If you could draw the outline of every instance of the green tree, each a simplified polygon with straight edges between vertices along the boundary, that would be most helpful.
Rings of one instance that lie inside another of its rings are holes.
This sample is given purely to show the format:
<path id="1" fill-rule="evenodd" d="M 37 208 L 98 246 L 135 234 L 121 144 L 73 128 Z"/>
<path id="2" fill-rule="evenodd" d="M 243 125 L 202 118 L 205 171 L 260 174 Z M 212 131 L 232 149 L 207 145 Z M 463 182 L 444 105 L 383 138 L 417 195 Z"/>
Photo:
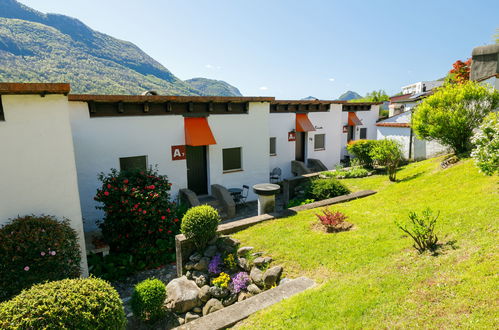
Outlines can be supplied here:
<path id="1" fill-rule="evenodd" d="M 384 90 L 381 89 L 377 91 L 376 90 L 366 94 L 366 96 L 362 98 L 350 100 L 349 102 L 354 102 L 352 103 L 359 102 L 380 102 L 389 101 L 389 97 Z"/>
<path id="2" fill-rule="evenodd" d="M 499 102 L 499 93 L 493 89 L 475 82 L 468 81 L 461 84 L 446 84 L 440 88 L 432 95 L 425 99 L 416 109 L 413 115 L 412 122 L 413 128 L 418 138 L 423 139 L 436 141 L 445 146 L 450 147 L 457 154 L 467 154 L 471 149 L 471 138 L 473 134 L 473 130 L 479 126 L 485 116 L 498 106 Z"/>
<path id="3" fill-rule="evenodd" d="M 401 145 L 397 141 L 389 139 L 385 139 L 383 140 L 379 140 L 372 145 L 370 154 L 373 160 L 377 162 L 378 164 L 386 167 L 389 177 L 389 181 L 396 181 L 396 175 L 397 169 L 401 160 L 403 159 L 403 155 Z"/>
<path id="4" fill-rule="evenodd" d="M 499 112 L 491 112 L 484 120 L 480 127 L 475 133 L 472 139 L 472 144 L 474 145 L 474 149 L 471 154 L 480 170 L 487 175 L 492 175 L 497 172 L 499 173 Z"/>

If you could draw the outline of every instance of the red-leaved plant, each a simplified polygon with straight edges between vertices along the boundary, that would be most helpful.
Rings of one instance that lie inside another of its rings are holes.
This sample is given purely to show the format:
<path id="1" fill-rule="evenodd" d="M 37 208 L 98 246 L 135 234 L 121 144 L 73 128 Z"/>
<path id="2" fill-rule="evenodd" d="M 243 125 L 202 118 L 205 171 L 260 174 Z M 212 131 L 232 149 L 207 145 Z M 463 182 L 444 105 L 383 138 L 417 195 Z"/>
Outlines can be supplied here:
<path id="1" fill-rule="evenodd" d="M 335 231 L 348 230 L 352 225 L 345 221 L 348 217 L 344 214 L 338 211 L 331 211 L 327 208 L 325 208 L 322 215 L 317 213 L 316 216 L 327 231 Z"/>

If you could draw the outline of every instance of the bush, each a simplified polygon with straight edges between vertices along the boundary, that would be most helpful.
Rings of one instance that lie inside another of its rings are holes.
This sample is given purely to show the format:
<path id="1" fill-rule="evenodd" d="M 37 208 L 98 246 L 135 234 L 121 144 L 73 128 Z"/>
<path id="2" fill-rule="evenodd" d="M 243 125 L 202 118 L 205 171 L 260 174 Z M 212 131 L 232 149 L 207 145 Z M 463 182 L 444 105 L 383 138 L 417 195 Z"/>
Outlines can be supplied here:
<path id="1" fill-rule="evenodd" d="M 349 142 L 347 146 L 347 151 L 351 154 L 355 156 L 360 162 L 360 164 L 371 169 L 373 165 L 373 160 L 371 155 L 371 151 L 373 147 L 377 142 L 376 140 L 354 140 Z"/>
<path id="2" fill-rule="evenodd" d="M 131 301 L 132 310 L 135 316 L 145 321 L 154 322 L 166 314 L 163 306 L 166 296 L 166 288 L 164 283 L 157 279 L 146 279 L 135 286 Z"/>
<path id="3" fill-rule="evenodd" d="M 371 151 L 371 156 L 373 160 L 377 161 L 379 165 L 385 166 L 389 175 L 389 181 L 396 181 L 396 172 L 400 162 L 403 160 L 403 156 L 401 146 L 398 142 L 388 139 L 379 140 L 374 145 Z"/>
<path id="4" fill-rule="evenodd" d="M 25 216 L 15 219 L 0 229 L 0 301 L 8 299 L 23 289 L 28 288 L 34 284 L 46 281 L 60 280 L 66 278 L 78 277 L 80 273 L 80 263 L 81 259 L 77 233 L 69 226 L 69 220 L 58 221 L 54 216 Z"/>
<path id="5" fill-rule="evenodd" d="M 456 154 L 467 154 L 471 149 L 471 138 L 473 134 L 473 130 L 479 126 L 485 116 L 498 106 L 499 102 L 499 92 L 475 82 L 468 81 L 461 84 L 447 84 L 440 88 L 432 95 L 425 99 L 416 108 L 412 118 L 414 131 L 415 131 L 419 139 L 434 140 L 445 146 L 451 147 Z"/>
<path id="6" fill-rule="evenodd" d="M 497 172 L 499 173 L 499 113 L 493 112 L 486 117 L 478 130 L 472 138 L 472 144 L 474 145 L 474 149 L 471 155 L 474 159 L 481 172 L 485 173 L 487 175 L 492 175 Z"/>
<path id="7" fill-rule="evenodd" d="M 0 328 L 20 329 L 125 329 L 126 320 L 121 300 L 115 289 L 106 281 L 95 278 L 78 279 L 68 279 L 35 285 L 31 289 L 22 291 L 19 295 L 8 301 L 0 304 Z"/>
<path id="8" fill-rule="evenodd" d="M 200 249 L 206 246 L 207 243 L 214 237 L 215 237 L 217 228 L 220 221 L 220 217 L 217 211 L 212 207 L 208 205 L 201 205 L 199 206 L 193 207 L 187 211 L 182 220 L 181 231 L 188 239 L 192 238 L 196 246 Z"/>
<path id="9" fill-rule="evenodd" d="M 287 205 L 287 208 L 308 204 L 315 202 L 315 200 L 314 199 L 304 198 L 297 197 L 290 200 Z"/>
<path id="10" fill-rule="evenodd" d="M 434 228 L 439 215 L 433 216 L 432 210 L 428 208 L 423 211 L 421 217 L 415 212 L 410 212 L 409 216 L 411 228 L 408 227 L 396 222 L 396 224 L 400 229 L 411 237 L 415 242 L 414 247 L 421 253 L 427 250 L 433 251 L 437 246 L 438 238 L 434 232 Z"/>
<path id="11" fill-rule="evenodd" d="M 357 168 L 352 168 L 348 170 L 340 169 L 341 170 L 323 172 L 322 174 L 325 176 L 339 179 L 348 178 L 359 178 L 369 176 L 370 172 L 364 168 L 356 167 Z"/>
<path id="12" fill-rule="evenodd" d="M 105 241 L 109 244 L 112 252 L 132 255 L 139 268 L 159 266 L 174 260 L 175 256 L 174 243 L 174 237 L 179 231 L 181 215 L 176 204 L 170 201 L 169 193 L 171 186 L 166 176 L 158 175 L 157 171 L 150 169 L 144 172 L 134 171 L 125 171 L 119 172 L 113 168 L 108 175 L 101 173 L 98 178 L 102 181 L 102 187 L 98 189 L 95 200 L 102 203 L 98 208 L 104 210 L 105 214 L 103 221 L 99 224 Z"/>
<path id="13" fill-rule="evenodd" d="M 333 212 L 326 208 L 323 211 L 322 215 L 316 213 L 316 216 L 320 222 L 326 229 L 328 232 L 332 231 L 336 231 L 347 230 L 353 226 L 345 221 L 348 217 L 339 211 Z"/>
<path id="14" fill-rule="evenodd" d="M 318 200 L 322 200 L 335 197 L 346 194 L 350 193 L 349 189 L 337 180 L 333 178 L 329 178 L 325 179 L 316 179 L 312 180 L 309 189 L 307 193 L 309 197 Z"/>

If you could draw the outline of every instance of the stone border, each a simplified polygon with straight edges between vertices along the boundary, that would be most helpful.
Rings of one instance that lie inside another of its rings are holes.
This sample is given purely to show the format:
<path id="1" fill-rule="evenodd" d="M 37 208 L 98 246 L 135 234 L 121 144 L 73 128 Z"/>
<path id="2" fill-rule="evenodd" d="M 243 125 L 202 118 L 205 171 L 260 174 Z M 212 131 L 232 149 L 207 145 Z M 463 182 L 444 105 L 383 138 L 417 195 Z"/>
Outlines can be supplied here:
<path id="1" fill-rule="evenodd" d="M 195 330 L 218 329 L 223 329 L 229 327 L 246 318 L 257 311 L 261 310 L 292 296 L 305 290 L 313 287 L 317 284 L 312 280 L 305 277 L 299 277 L 276 287 L 239 302 L 180 326 L 174 329 L 183 330 Z"/>
<path id="2" fill-rule="evenodd" d="M 308 204 L 298 206 L 287 209 L 280 212 L 251 217 L 219 225 L 217 231 L 218 234 L 229 234 L 240 231 L 259 223 L 273 219 L 291 216 L 301 211 L 331 205 L 369 196 L 374 194 L 377 192 L 370 190 L 361 191 L 324 200 Z M 186 238 L 183 234 L 180 234 L 175 237 L 176 256 L 177 276 L 180 277 L 183 275 L 183 270 L 184 262 L 187 258 L 193 252 L 195 248 L 192 240 Z"/>

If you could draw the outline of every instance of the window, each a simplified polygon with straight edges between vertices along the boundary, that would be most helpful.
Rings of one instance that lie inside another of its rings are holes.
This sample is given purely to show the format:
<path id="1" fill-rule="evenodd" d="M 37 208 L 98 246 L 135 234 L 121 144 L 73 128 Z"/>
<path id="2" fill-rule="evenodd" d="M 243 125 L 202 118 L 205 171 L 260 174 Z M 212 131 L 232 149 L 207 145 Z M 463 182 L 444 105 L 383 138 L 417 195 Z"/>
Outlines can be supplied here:
<path id="1" fill-rule="evenodd" d="M 147 167 L 147 157 L 145 156 L 138 156 L 134 157 L 128 157 L 120 158 L 120 167 L 121 171 L 142 170 L 146 171 Z"/>
<path id="2" fill-rule="evenodd" d="M 314 150 L 325 150 L 325 134 L 315 134 L 314 139 Z"/>
<path id="3" fill-rule="evenodd" d="M 223 156 L 223 172 L 242 170 L 241 151 L 241 147 L 236 147 L 238 148 L 230 148 L 224 149 L 222 150 Z"/>
<path id="4" fill-rule="evenodd" d="M 4 121 L 5 120 L 4 116 L 3 107 L 1 96 L 0 97 L 0 121 Z"/>
<path id="5" fill-rule="evenodd" d="M 270 154 L 271 156 L 275 156 L 276 154 L 276 137 L 271 137 L 270 140 Z"/>
<path id="6" fill-rule="evenodd" d="M 362 139 L 366 139 L 367 135 L 367 128 L 360 128 L 360 135 L 359 133 L 360 137 L 358 138 Z"/>

